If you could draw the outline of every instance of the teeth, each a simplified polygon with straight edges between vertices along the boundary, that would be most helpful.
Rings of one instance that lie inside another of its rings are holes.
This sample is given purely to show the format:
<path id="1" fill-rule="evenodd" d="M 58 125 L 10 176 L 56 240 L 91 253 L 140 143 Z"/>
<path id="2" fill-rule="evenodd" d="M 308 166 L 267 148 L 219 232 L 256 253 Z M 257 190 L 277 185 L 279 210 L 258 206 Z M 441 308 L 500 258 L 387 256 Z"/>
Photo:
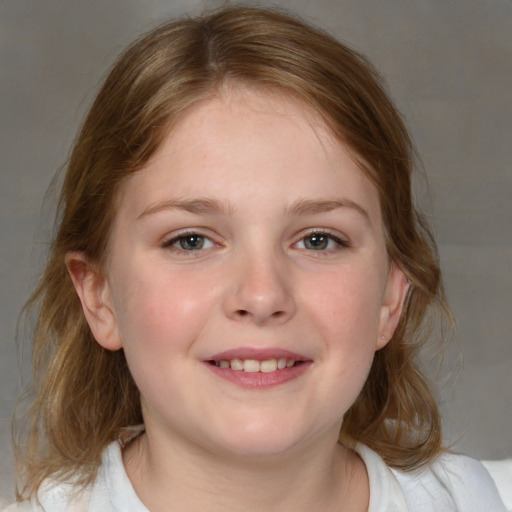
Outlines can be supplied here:
<path id="1" fill-rule="evenodd" d="M 260 371 L 265 373 L 272 372 L 277 370 L 277 363 L 276 359 L 269 359 L 271 360 L 266 360 L 261 362 L 260 367 Z"/>
<path id="2" fill-rule="evenodd" d="M 296 361 L 294 359 L 280 358 L 276 359 L 274 358 L 261 361 L 250 359 L 244 359 L 222 360 L 214 362 L 215 366 L 226 369 L 229 368 L 236 371 L 244 371 L 250 373 L 254 373 L 259 372 L 268 373 L 287 368 L 290 368 L 294 366 Z"/>
<path id="3" fill-rule="evenodd" d="M 256 360 L 246 359 L 248 360 L 244 360 L 243 367 L 244 371 L 247 372 L 253 373 L 261 371 L 260 370 L 260 362 Z"/>
<path id="4" fill-rule="evenodd" d="M 238 359 L 234 359 L 231 361 L 231 365 L 230 365 L 232 370 L 244 370 L 244 363 L 242 360 Z"/>

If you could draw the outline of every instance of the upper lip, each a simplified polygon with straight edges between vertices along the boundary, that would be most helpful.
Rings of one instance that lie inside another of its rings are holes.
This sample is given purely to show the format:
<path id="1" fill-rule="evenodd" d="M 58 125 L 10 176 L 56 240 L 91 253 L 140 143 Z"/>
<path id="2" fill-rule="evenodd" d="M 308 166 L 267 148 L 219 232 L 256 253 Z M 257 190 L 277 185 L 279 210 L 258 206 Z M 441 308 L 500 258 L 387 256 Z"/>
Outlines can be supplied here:
<path id="1" fill-rule="evenodd" d="M 251 359 L 261 361 L 272 359 L 277 359 L 281 358 L 292 359 L 296 361 L 309 361 L 310 358 L 295 352 L 279 348 L 262 348 L 240 347 L 216 353 L 204 360 L 209 361 L 215 361 L 239 359 L 244 360 Z"/>

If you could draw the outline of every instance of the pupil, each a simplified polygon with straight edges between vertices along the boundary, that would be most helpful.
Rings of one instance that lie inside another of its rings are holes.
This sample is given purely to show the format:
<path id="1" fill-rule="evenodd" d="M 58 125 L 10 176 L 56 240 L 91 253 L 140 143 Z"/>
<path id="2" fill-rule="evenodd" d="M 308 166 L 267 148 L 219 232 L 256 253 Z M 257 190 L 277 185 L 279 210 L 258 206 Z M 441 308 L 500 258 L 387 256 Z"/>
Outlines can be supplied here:
<path id="1" fill-rule="evenodd" d="M 313 234 L 306 238 L 305 243 L 306 247 L 312 249 L 317 250 L 326 248 L 328 243 L 328 239 L 325 235 L 317 234 Z"/>
<path id="2" fill-rule="evenodd" d="M 180 245 L 182 249 L 187 250 L 201 249 L 204 243 L 204 237 L 197 235 L 188 235 L 181 238 L 180 241 Z"/>

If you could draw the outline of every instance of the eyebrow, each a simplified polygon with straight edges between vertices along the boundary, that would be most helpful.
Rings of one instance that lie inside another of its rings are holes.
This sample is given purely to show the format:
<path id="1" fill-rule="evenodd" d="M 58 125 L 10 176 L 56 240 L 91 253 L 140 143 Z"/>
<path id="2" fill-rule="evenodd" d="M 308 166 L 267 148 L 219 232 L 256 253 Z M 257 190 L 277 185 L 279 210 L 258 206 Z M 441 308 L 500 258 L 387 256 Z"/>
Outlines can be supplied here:
<path id="1" fill-rule="evenodd" d="M 368 213 L 362 206 L 355 202 L 347 199 L 331 199 L 325 200 L 305 199 L 301 199 L 286 207 L 286 213 L 290 215 L 311 215 L 328 212 L 339 209 L 350 209 L 354 210 L 363 216 L 368 223 L 371 224 L 370 217 Z"/>
<path id="2" fill-rule="evenodd" d="M 225 214 L 233 211 L 233 207 L 226 202 L 208 198 L 198 198 L 194 199 L 172 199 L 155 203 L 147 207 L 138 217 L 138 219 L 157 213 L 161 211 L 177 209 L 198 215 L 215 214 Z"/>

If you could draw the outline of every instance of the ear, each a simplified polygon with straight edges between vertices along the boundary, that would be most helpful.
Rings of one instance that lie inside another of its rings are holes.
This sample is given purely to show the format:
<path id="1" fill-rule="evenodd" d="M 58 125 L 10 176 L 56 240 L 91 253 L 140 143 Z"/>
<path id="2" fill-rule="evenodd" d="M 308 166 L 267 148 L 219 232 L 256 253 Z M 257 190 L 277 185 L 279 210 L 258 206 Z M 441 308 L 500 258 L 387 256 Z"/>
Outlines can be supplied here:
<path id="1" fill-rule="evenodd" d="M 122 344 L 117 327 L 116 317 L 109 284 L 105 278 L 83 253 L 77 252 L 71 252 L 66 255 L 65 262 L 75 288 L 80 300 L 84 314 L 94 337 L 99 344 L 109 350 L 117 350 L 121 348 Z"/>
<path id="2" fill-rule="evenodd" d="M 409 282 L 404 272 L 396 264 L 391 263 L 388 275 L 387 281 L 380 312 L 379 327 L 379 336 L 376 346 L 376 350 L 379 350 L 387 344 L 393 335 L 399 322 L 403 307 L 409 288 Z"/>

